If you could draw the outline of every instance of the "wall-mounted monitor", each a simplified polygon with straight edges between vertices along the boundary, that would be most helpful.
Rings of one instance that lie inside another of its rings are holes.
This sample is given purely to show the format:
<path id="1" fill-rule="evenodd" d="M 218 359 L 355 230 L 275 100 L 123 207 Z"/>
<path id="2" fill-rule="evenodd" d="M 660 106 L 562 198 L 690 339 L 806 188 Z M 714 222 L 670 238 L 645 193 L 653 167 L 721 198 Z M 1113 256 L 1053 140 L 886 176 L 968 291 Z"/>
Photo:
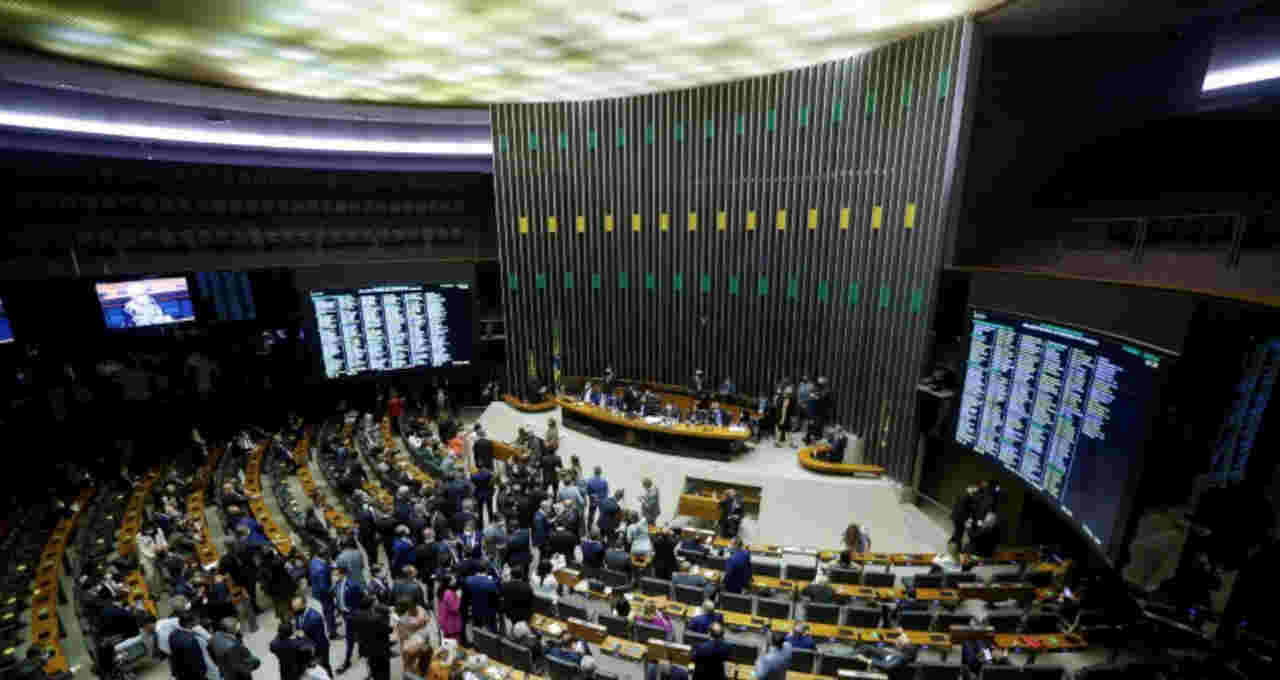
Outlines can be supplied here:
<path id="1" fill-rule="evenodd" d="M 3 300 L 0 298 L 0 345 L 14 342 L 14 337 L 8 315 L 5 310 Z"/>
<path id="2" fill-rule="evenodd" d="M 1060 323 L 975 307 L 971 312 L 971 337 L 954 441 L 989 458 L 1025 482 L 1076 525 L 1102 552 L 1110 554 L 1121 535 L 1147 436 L 1158 405 L 1159 391 L 1173 354 L 1126 339 Z"/>
<path id="3" fill-rule="evenodd" d="M 434 368 L 469 365 L 472 359 L 472 290 L 469 282 L 421 284 L 388 284 L 349 289 L 312 290 L 309 294 L 316 316 L 318 341 L 326 377 L 335 378 L 419 368 Z"/>
<path id="4" fill-rule="evenodd" d="M 95 287 L 107 329 L 124 329 L 157 326 L 195 321 L 195 314 L 186 277 L 170 277 L 99 283 Z"/>

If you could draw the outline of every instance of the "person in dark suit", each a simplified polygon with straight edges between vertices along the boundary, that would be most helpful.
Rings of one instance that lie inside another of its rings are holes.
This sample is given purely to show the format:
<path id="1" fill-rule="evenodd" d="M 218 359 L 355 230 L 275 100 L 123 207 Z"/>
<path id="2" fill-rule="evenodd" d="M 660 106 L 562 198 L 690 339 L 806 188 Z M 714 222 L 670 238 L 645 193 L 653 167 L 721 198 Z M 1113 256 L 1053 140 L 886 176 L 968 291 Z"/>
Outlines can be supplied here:
<path id="1" fill-rule="evenodd" d="M 305 669 L 305 660 L 313 655 L 309 642 L 296 633 L 291 622 L 286 621 L 280 624 L 276 638 L 272 640 L 269 646 L 270 651 L 278 658 L 281 680 L 300 680 Z"/>
<path id="2" fill-rule="evenodd" d="M 702 634 L 708 634 L 714 624 L 723 624 L 724 619 L 722 614 L 716 611 L 714 602 L 710 600 L 706 600 L 698 611 L 698 614 L 690 618 L 686 626 L 686 630 Z"/>
<path id="3" fill-rule="evenodd" d="M 593 528 L 590 532 L 588 539 L 583 541 L 580 545 L 581 561 L 585 567 L 598 568 L 603 568 L 606 549 L 604 545 L 601 541 L 599 530 Z"/>
<path id="4" fill-rule="evenodd" d="M 529 577 L 529 568 L 532 561 L 531 544 L 531 532 L 527 529 L 520 529 L 515 522 L 511 520 L 508 527 L 509 536 L 506 547 L 506 551 L 503 562 L 511 568 L 512 577 L 527 581 Z"/>
<path id="5" fill-rule="evenodd" d="M 728 414 L 722 410 L 718 402 L 712 402 L 709 416 L 711 423 L 716 426 L 723 427 L 728 425 Z"/>
<path id="6" fill-rule="evenodd" d="M 483 559 L 484 555 L 483 546 L 484 545 L 482 533 L 477 528 L 475 522 L 469 520 L 464 526 L 459 538 L 459 555 L 465 559 Z"/>
<path id="7" fill-rule="evenodd" d="M 462 607 L 463 614 L 476 626 L 483 627 L 497 633 L 497 616 L 500 606 L 500 592 L 497 581 L 487 574 L 475 574 L 466 579 L 463 590 Z"/>
<path id="8" fill-rule="evenodd" d="M 127 591 L 122 590 L 116 592 L 113 600 L 103 607 L 99 615 L 99 637 L 121 636 L 125 638 L 131 638 L 139 634 L 141 628 L 134 614 L 129 608 Z"/>
<path id="9" fill-rule="evenodd" d="M 493 509 L 492 505 L 493 495 L 493 474 L 491 470 L 481 466 L 477 460 L 477 470 L 471 477 L 471 483 L 475 490 L 474 496 L 477 508 L 477 514 L 479 521 L 478 526 L 483 527 L 484 521 L 493 521 Z"/>
<path id="10" fill-rule="evenodd" d="M 721 624 L 717 623 L 712 625 L 710 632 L 711 639 L 692 648 L 692 658 L 695 666 L 692 680 L 726 680 L 725 664 L 730 658 L 730 647 L 723 639 L 724 630 Z"/>
<path id="11" fill-rule="evenodd" d="M 813 637 L 809 633 L 809 628 L 807 623 L 799 622 L 795 624 L 792 634 L 787 635 L 786 641 L 790 643 L 793 649 L 799 649 L 816 650 L 816 643 Z"/>
<path id="12" fill-rule="evenodd" d="M 333 582 L 331 575 L 333 568 L 326 555 L 318 553 L 309 561 L 307 574 L 312 596 L 321 604 L 328 629 L 336 632 L 335 608 L 332 593 Z"/>
<path id="13" fill-rule="evenodd" d="M 740 525 L 744 512 L 744 506 L 735 489 L 730 488 L 726 490 L 724 494 L 719 501 L 720 518 L 719 523 L 719 534 L 726 538 L 733 538 L 737 536 Z"/>
<path id="14" fill-rule="evenodd" d="M 621 488 L 614 492 L 613 497 L 608 497 L 600 502 L 599 510 L 598 527 L 606 542 L 612 545 L 613 539 L 621 520 L 621 504 L 625 493 Z"/>
<path id="15" fill-rule="evenodd" d="M 723 588 L 726 592 L 738 594 L 742 593 L 751 582 L 752 570 L 750 552 L 746 550 L 741 538 L 735 538 L 733 544 L 733 553 L 726 563 L 723 581 Z"/>
<path id="16" fill-rule="evenodd" d="M 302 632 L 306 639 L 310 643 L 319 664 L 332 678 L 333 672 L 330 663 L 330 646 L 329 639 L 324 622 L 323 614 L 307 607 L 303 597 L 295 597 L 291 604 L 294 628 Z"/>
<path id="17" fill-rule="evenodd" d="M 169 660 L 172 677 L 176 680 L 206 680 L 207 670 L 204 653 L 193 629 L 197 624 L 194 614 L 189 609 L 180 613 L 178 617 L 178 628 L 173 631 L 169 638 L 170 656 Z"/>
<path id="18" fill-rule="evenodd" d="M 516 579 L 511 579 L 504 582 L 501 587 L 501 598 L 503 613 L 511 625 L 522 621 L 528 622 L 532 616 L 533 611 L 534 597 L 533 589 L 527 581 Z"/>
<path id="19" fill-rule="evenodd" d="M 662 529 L 652 538 L 653 554 L 652 565 L 656 578 L 664 580 L 671 580 L 673 574 L 678 567 L 678 562 L 675 554 L 676 542 L 671 530 L 667 527 Z"/>
<path id="20" fill-rule="evenodd" d="M 418 606 L 426 608 L 427 604 L 426 594 L 422 584 L 417 579 L 417 569 L 413 564 L 405 565 L 402 576 L 396 579 L 391 588 L 391 602 L 398 602 L 407 600 Z"/>
<path id="21" fill-rule="evenodd" d="M 366 599 L 364 591 L 359 585 L 350 580 L 348 573 L 344 567 L 339 566 L 335 570 L 334 584 L 331 590 L 335 606 L 342 617 L 345 626 L 346 648 L 343 665 L 339 672 L 345 672 L 341 669 L 349 668 L 353 650 L 356 645 L 356 637 L 350 619 L 361 603 Z M 298 628 L 306 630 L 300 624 Z"/>
<path id="22" fill-rule="evenodd" d="M 236 611 L 230 588 L 225 574 L 219 572 L 214 574 L 214 581 L 208 588 L 206 594 L 207 601 L 206 608 L 210 618 L 214 620 L 221 620 L 227 617 L 236 617 Z"/>
<path id="23" fill-rule="evenodd" d="M 948 542 L 955 545 L 957 550 L 963 547 L 963 542 L 966 525 L 976 509 L 977 494 L 978 488 L 970 485 L 954 504 L 951 514 L 951 519 L 953 523 L 953 533 Z"/>
<path id="24" fill-rule="evenodd" d="M 223 680 L 251 680 L 253 671 L 261 666 L 261 661 L 244 645 L 240 630 L 240 623 L 236 618 L 228 617 L 220 622 L 221 630 L 213 635 L 209 643 L 209 653 L 221 673 Z"/>
<path id="25" fill-rule="evenodd" d="M 350 621 L 356 630 L 357 638 L 362 654 L 368 661 L 371 680 L 389 680 L 390 676 L 391 640 L 392 628 L 390 624 L 390 610 L 382 605 L 371 606 L 366 600 Z"/>

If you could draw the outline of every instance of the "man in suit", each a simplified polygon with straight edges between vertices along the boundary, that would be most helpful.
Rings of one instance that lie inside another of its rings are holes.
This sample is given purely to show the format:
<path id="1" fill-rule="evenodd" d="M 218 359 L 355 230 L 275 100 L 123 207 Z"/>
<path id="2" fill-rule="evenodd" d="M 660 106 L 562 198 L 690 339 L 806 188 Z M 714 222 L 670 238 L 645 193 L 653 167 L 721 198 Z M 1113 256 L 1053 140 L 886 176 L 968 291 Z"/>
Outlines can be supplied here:
<path id="1" fill-rule="evenodd" d="M 652 538 L 653 554 L 652 566 L 656 577 L 663 580 L 671 580 L 673 574 L 678 567 L 678 561 L 675 554 L 676 544 L 675 538 L 669 526 L 662 529 Z"/>
<path id="2" fill-rule="evenodd" d="M 464 581 L 462 608 L 465 616 L 469 612 L 469 618 L 473 625 L 486 628 L 493 632 L 497 633 L 497 616 L 500 606 L 500 592 L 497 581 L 487 574 L 474 574 Z"/>
<path id="3" fill-rule="evenodd" d="M 708 599 L 702 605 L 698 612 L 694 617 L 690 618 L 686 626 L 686 630 L 702 634 L 708 634 L 713 625 L 717 624 L 723 624 L 723 615 L 716 611 L 714 602 Z"/>
<path id="4" fill-rule="evenodd" d="M 567 563 L 574 562 L 575 548 L 578 542 L 575 534 L 567 528 L 558 524 L 552 531 L 547 542 L 547 547 L 543 553 L 543 559 L 548 559 L 557 554 L 562 555 Z"/>
<path id="5" fill-rule="evenodd" d="M 354 541 L 349 539 L 344 542 L 343 550 L 338 555 L 335 560 L 336 565 L 345 569 L 348 579 L 358 585 L 362 586 L 366 583 L 365 560 Z M 369 559 L 375 563 L 377 559 L 376 542 L 373 551 L 369 552 Z"/>
<path id="6" fill-rule="evenodd" d="M 709 415 L 712 424 L 716 426 L 723 427 L 728 424 L 727 414 L 720 408 L 720 404 L 717 402 L 712 402 Z"/>
<path id="7" fill-rule="evenodd" d="M 744 548 L 742 538 L 735 538 L 733 544 L 733 553 L 726 563 L 723 581 L 724 592 L 738 594 L 742 593 L 751 582 L 752 572 L 750 552 Z"/>
<path id="8" fill-rule="evenodd" d="M 396 533 L 397 537 L 392 544 L 391 559 L 391 571 L 393 576 L 399 575 L 404 567 L 412 561 L 414 545 L 409 537 L 410 531 L 406 525 L 402 524 L 396 527 Z"/>
<path id="9" fill-rule="evenodd" d="M 270 651 L 277 657 L 280 670 L 281 680 L 300 680 L 305 669 L 305 659 L 310 658 L 314 653 L 310 647 L 310 643 L 300 636 L 295 634 L 295 630 L 291 622 L 286 621 L 280 624 L 276 638 L 272 640 L 269 646 Z"/>
<path id="10" fill-rule="evenodd" d="M 372 605 L 366 600 L 351 620 L 357 632 L 357 639 L 363 656 L 368 660 L 371 680 L 389 680 L 390 676 L 391 640 L 392 628 L 390 624 L 390 610 L 381 605 Z"/>
<path id="11" fill-rule="evenodd" d="M 469 521 L 463 526 L 458 543 L 460 556 L 464 559 L 483 559 L 483 535 L 476 528 L 475 522 Z"/>
<path id="12" fill-rule="evenodd" d="M 581 401 L 595 405 L 599 405 L 601 394 L 595 387 L 593 383 L 587 381 Z"/>
<path id="13" fill-rule="evenodd" d="M 787 674 L 792 656 L 792 646 L 785 641 L 785 635 L 781 632 L 773 632 L 768 636 L 769 642 L 769 651 L 758 658 L 754 671 L 754 679 L 759 680 L 786 680 Z"/>
<path id="14" fill-rule="evenodd" d="M 392 602 L 409 601 L 425 609 L 428 605 L 425 590 L 417 578 L 418 574 L 416 567 L 412 564 L 405 566 L 401 577 L 397 578 L 392 585 L 390 594 Z"/>
<path id="15" fill-rule="evenodd" d="M 493 474 L 491 470 L 479 466 L 477 470 L 471 477 L 471 483 L 475 490 L 474 498 L 477 507 L 476 514 L 479 521 L 477 525 L 483 528 L 485 521 L 493 522 L 493 509 L 492 505 L 493 495 Z"/>
<path id="16" fill-rule="evenodd" d="M 99 637 L 121 636 L 127 639 L 139 635 L 141 628 L 136 617 L 129 607 L 127 591 L 120 590 L 116 592 L 112 601 L 103 608 L 99 615 Z"/>
<path id="17" fill-rule="evenodd" d="M 329 664 L 329 636 L 324 627 L 324 615 L 317 611 L 307 606 L 307 601 L 300 597 L 295 597 L 292 602 L 294 630 L 299 630 L 311 645 L 321 666 L 329 673 L 329 677 L 333 677 L 333 668 Z"/>
<path id="18" fill-rule="evenodd" d="M 336 634 L 337 628 L 336 623 L 334 602 L 332 594 L 333 584 L 331 573 L 333 567 L 323 554 L 317 553 L 310 561 L 308 565 L 308 580 L 313 598 L 321 604 L 329 632 Z"/>
<path id="19" fill-rule="evenodd" d="M 711 639 L 694 647 L 691 655 L 695 666 L 693 680 L 726 680 L 725 665 L 729 660 L 731 648 L 723 639 L 724 630 L 721 624 L 717 623 L 712 625 L 710 632 Z"/>
<path id="20" fill-rule="evenodd" d="M 510 625 L 523 621 L 528 622 L 533 614 L 534 595 L 531 585 L 526 581 L 513 578 L 504 582 L 501 587 L 501 600 L 504 614 Z"/>
<path id="21" fill-rule="evenodd" d="M 955 545 L 957 551 L 964 547 L 963 541 L 966 525 L 976 509 L 978 487 L 971 484 L 955 503 L 951 512 L 951 519 L 953 523 L 953 533 L 947 543 Z"/>
<path id="22" fill-rule="evenodd" d="M 229 617 L 221 620 L 221 630 L 213 635 L 208 645 L 209 653 L 221 673 L 222 680 L 251 680 L 253 671 L 260 667 L 261 661 L 244 645 L 240 631 L 240 624 L 237 619 Z"/>
<path id="23" fill-rule="evenodd" d="M 793 649 L 799 649 L 816 650 L 816 643 L 813 637 L 809 633 L 809 628 L 807 623 L 799 622 L 795 624 L 792 634 L 787 635 L 786 641 L 790 643 Z"/>
<path id="24" fill-rule="evenodd" d="M 178 627 L 169 635 L 168 642 L 170 650 L 170 668 L 172 676 L 175 680 L 207 680 L 207 666 L 205 660 L 205 654 L 194 630 L 196 623 L 194 614 L 188 609 L 178 614 Z"/>
<path id="25" fill-rule="evenodd" d="M 580 546 L 581 558 L 581 562 L 585 567 L 598 568 L 603 568 L 604 557 L 606 549 L 602 542 L 599 530 L 592 528 L 588 539 L 583 541 Z"/>
<path id="26" fill-rule="evenodd" d="M 531 536 L 532 544 L 537 550 L 540 558 L 545 549 L 551 533 L 550 511 L 551 505 L 549 501 L 543 501 L 533 516 Z"/>
<path id="27" fill-rule="evenodd" d="M 607 544 L 612 544 L 613 539 L 621 520 L 621 505 L 624 494 L 623 489 L 617 489 L 612 496 L 604 499 L 600 502 L 600 514 L 598 520 L 598 527 Z"/>
<path id="28" fill-rule="evenodd" d="M 345 626 L 346 648 L 343 665 L 338 672 L 343 672 L 350 666 L 353 650 L 356 644 L 356 636 L 351 624 L 351 617 L 364 598 L 364 588 L 350 580 L 349 576 L 344 567 L 339 566 L 335 570 L 332 594 L 336 608 L 341 615 Z M 297 627 L 305 630 L 301 625 Z"/>
<path id="29" fill-rule="evenodd" d="M 593 476 L 586 482 L 589 505 L 588 516 L 588 525 L 594 525 L 597 511 L 599 506 L 609 495 L 609 489 L 608 482 L 602 477 L 602 467 L 596 466 L 593 471 Z"/>
<path id="30" fill-rule="evenodd" d="M 460 537 L 466 529 L 468 523 L 479 525 L 479 517 L 475 510 L 475 500 L 469 497 L 462 500 L 462 509 L 451 518 L 451 527 L 456 535 Z"/>

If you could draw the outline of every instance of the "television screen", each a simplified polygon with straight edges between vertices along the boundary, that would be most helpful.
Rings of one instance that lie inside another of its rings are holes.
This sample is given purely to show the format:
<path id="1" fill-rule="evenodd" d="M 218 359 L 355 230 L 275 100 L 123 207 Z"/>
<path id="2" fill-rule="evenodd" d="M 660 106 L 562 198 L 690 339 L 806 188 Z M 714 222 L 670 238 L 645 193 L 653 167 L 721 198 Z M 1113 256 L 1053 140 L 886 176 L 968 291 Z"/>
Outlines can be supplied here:
<path id="1" fill-rule="evenodd" d="M 469 283 L 383 285 L 354 289 L 312 290 L 310 296 L 316 316 L 319 343 L 326 377 L 332 378 L 423 367 L 465 366 L 472 360 L 472 293 Z"/>
<path id="2" fill-rule="evenodd" d="M 126 329 L 194 321 L 195 317 L 186 277 L 171 277 L 95 284 L 106 325 L 108 329 Z"/>
<path id="3" fill-rule="evenodd" d="M 1056 323 L 989 310 L 972 309 L 970 347 L 955 436 L 956 442 L 994 460 L 1026 483 L 1079 526 L 1080 530 L 1105 552 L 1111 551 L 1125 498 L 1156 409 L 1161 375 L 1172 358 L 1129 341 Z"/>
<path id="4" fill-rule="evenodd" d="M 3 300 L 0 300 L 0 344 L 10 343 L 14 341 L 14 338 L 11 325 L 3 304 Z"/>

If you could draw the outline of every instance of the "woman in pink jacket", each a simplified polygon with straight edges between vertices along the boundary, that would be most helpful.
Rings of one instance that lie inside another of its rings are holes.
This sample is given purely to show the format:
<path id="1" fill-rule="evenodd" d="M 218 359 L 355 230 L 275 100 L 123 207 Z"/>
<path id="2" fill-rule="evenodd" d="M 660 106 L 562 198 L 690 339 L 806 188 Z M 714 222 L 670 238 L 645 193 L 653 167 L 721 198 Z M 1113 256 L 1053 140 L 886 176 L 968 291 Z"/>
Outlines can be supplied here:
<path id="1" fill-rule="evenodd" d="M 455 640 L 459 640 L 463 627 L 461 612 L 461 600 L 455 580 L 451 577 L 440 589 L 440 593 L 437 599 L 437 615 L 442 637 Z"/>

